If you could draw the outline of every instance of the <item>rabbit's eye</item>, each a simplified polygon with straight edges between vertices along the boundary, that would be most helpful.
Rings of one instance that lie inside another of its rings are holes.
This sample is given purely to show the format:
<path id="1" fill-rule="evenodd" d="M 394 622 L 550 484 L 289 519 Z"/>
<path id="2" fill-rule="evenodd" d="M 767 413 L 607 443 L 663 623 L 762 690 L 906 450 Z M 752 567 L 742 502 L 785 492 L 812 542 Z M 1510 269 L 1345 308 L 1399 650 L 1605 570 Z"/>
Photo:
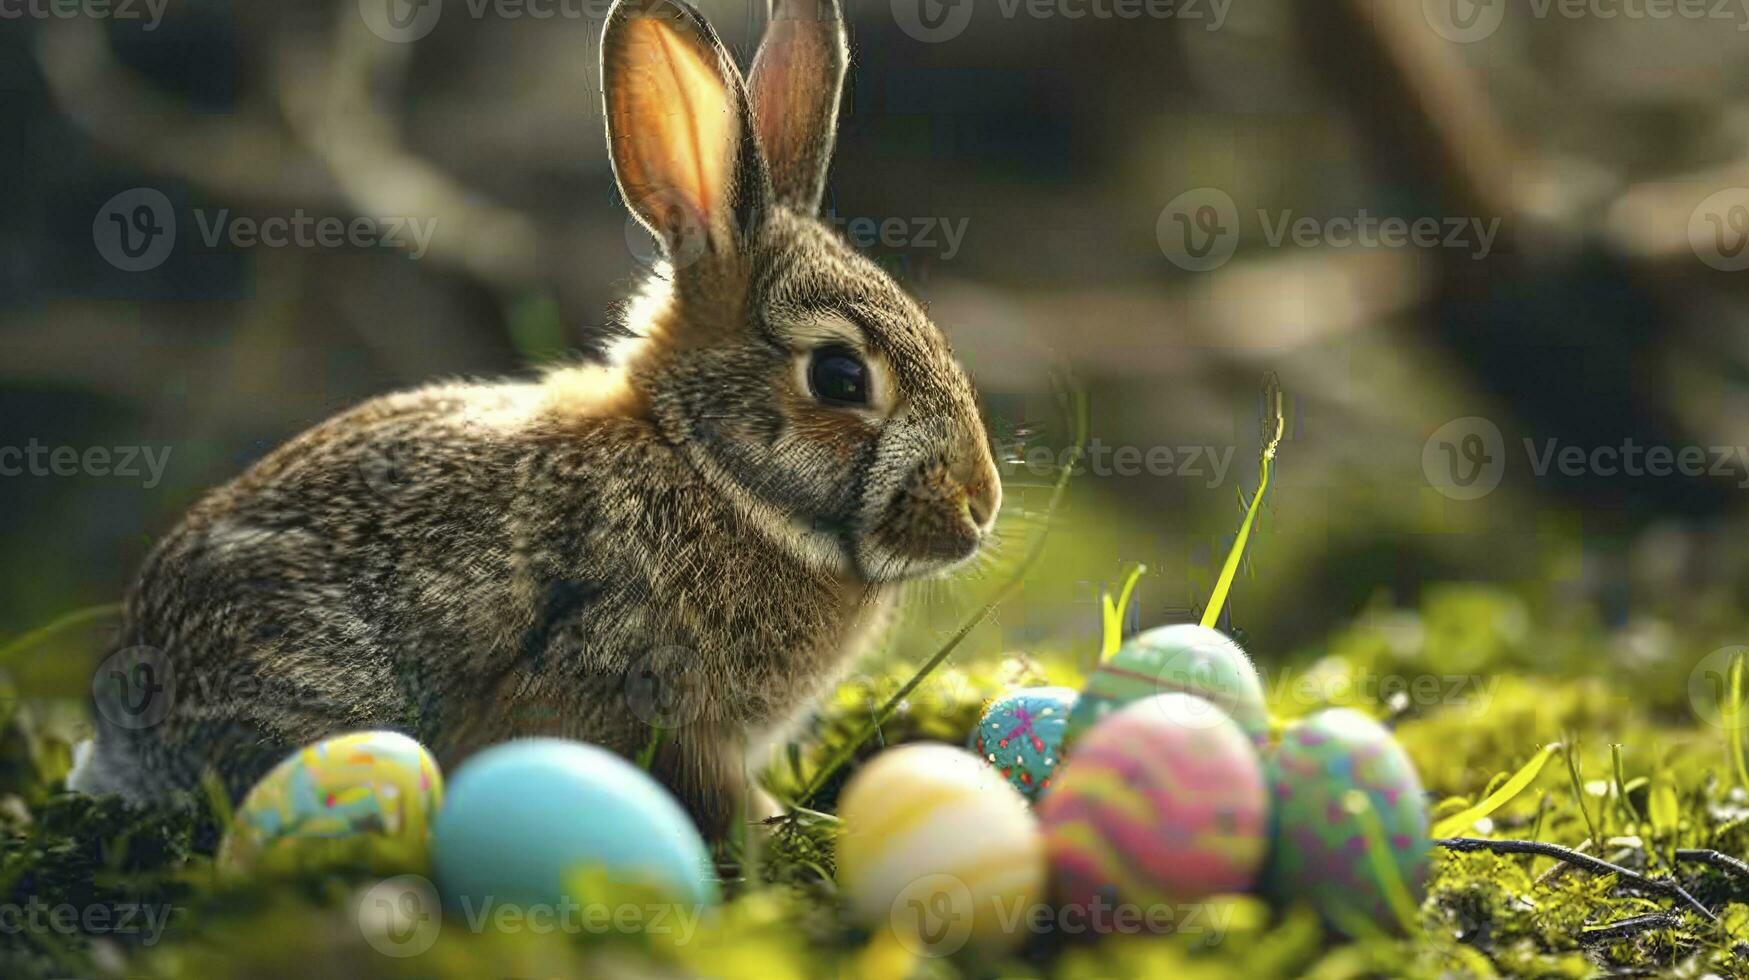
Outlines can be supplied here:
<path id="1" fill-rule="evenodd" d="M 808 379 L 812 395 L 821 402 L 829 405 L 853 407 L 868 406 L 870 399 L 870 379 L 868 367 L 854 351 L 842 346 L 826 346 L 813 352 L 808 370 Z"/>

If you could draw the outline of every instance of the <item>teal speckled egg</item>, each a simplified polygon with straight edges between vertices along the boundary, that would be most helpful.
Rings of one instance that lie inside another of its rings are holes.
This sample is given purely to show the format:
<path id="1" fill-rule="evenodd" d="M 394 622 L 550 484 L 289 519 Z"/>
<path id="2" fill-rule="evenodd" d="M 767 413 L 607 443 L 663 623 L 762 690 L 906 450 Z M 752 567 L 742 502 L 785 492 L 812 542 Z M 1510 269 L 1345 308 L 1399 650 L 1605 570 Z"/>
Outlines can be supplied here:
<path id="1" fill-rule="evenodd" d="M 1131 638 L 1089 677 L 1067 727 L 1064 744 L 1072 746 L 1088 728 L 1129 703 L 1163 693 L 1186 693 L 1201 697 L 1220 709 L 1260 744 L 1268 735 L 1269 719 L 1261 681 L 1248 656 L 1233 640 L 1214 629 L 1184 623 L 1154 629 Z"/>
<path id="2" fill-rule="evenodd" d="M 1428 806 L 1416 769 L 1388 730 L 1369 717 L 1351 709 L 1324 710 L 1285 728 L 1280 744 L 1265 757 L 1274 811 L 1271 857 L 1267 880 L 1270 892 L 1282 901 L 1307 900 L 1339 929 L 1358 918 L 1386 928 L 1397 921 L 1387 897 L 1387 886 L 1373 871 L 1362 817 L 1346 805 L 1349 791 L 1363 792 L 1378 820 L 1386 846 L 1411 902 L 1418 905 L 1423 895 L 1430 862 Z"/>
<path id="3" fill-rule="evenodd" d="M 578 893 L 579 883 L 596 871 L 615 882 L 646 888 L 673 901 L 697 904 L 716 901 L 718 886 L 705 845 L 688 815 L 671 793 L 642 770 L 612 752 L 593 745 L 555 739 L 530 739 L 508 742 L 477 754 L 460 767 L 449 782 L 447 802 L 438 814 L 433 831 L 433 856 L 438 882 L 447 902 L 479 908 L 491 903 L 555 908 L 588 906 L 593 896 Z"/>
<path id="4" fill-rule="evenodd" d="M 1068 719 L 1079 695 L 1074 690 L 1060 686 L 1017 690 L 997 699 L 985 711 L 969 742 L 971 749 L 991 764 L 1028 799 L 1036 799 L 1049 788 L 1052 776 L 1057 766 Z"/>

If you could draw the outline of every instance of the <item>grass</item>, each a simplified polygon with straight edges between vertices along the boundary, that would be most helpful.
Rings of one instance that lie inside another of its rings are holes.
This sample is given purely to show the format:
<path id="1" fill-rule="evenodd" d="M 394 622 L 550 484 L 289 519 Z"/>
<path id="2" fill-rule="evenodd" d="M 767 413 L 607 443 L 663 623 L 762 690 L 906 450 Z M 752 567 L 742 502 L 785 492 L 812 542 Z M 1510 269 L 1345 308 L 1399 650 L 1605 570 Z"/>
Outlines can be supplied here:
<path id="1" fill-rule="evenodd" d="M 1410 936 L 1363 930 L 1360 941 L 1340 940 L 1307 909 L 1277 909 L 1248 896 L 1209 903 L 1204 926 L 1170 937 L 1112 936 L 1098 942 L 1041 934 L 1007 962 L 914 961 L 885 946 L 846 917 L 832 881 L 832 808 L 844 775 L 885 746 L 919 740 L 965 741 L 987 697 L 1018 684 L 1077 682 L 1077 654 L 980 659 L 941 669 L 899 700 L 874 741 L 849 750 L 844 770 L 821 783 L 810 808 L 777 824 L 754 863 L 728 866 L 729 901 L 690 935 L 478 933 L 451 921 L 425 954 L 400 960 L 377 953 L 360 927 L 356 908 L 361 891 L 382 876 L 425 872 L 418 855 L 388 853 L 359 841 L 305 854 L 300 862 L 245 881 L 222 881 L 210 866 L 220 822 L 207 811 L 140 813 L 59 790 L 78 713 L 62 703 L 11 700 L 0 725 L 0 886 L 14 907 L 38 901 L 80 910 L 111 909 L 109 926 L 86 932 L 0 926 L 0 973 L 7 975 L 241 976 L 322 973 L 399 976 L 584 975 L 672 971 L 748 977 L 879 976 L 913 968 L 926 976 L 1431 976 L 1451 973 L 1585 977 L 1599 972 L 1745 976 L 1738 947 L 1749 941 L 1749 887 L 1718 867 L 1691 861 L 1674 864 L 1679 883 L 1718 918 L 1712 922 L 1666 898 L 1534 854 L 1438 853 L 1427 899 L 1409 909 Z M 1687 684 L 1604 670 L 1556 678 L 1524 670 L 1545 643 L 1604 646 L 1606 635 L 1571 625 L 1558 638 L 1509 592 L 1454 586 L 1433 590 L 1418 609 L 1374 608 L 1297 658 L 1299 669 L 1265 674 L 1273 706 L 1283 717 L 1304 714 L 1323 704 L 1351 704 L 1389 717 L 1422 774 L 1444 833 L 1543 841 L 1587 851 L 1637 873 L 1666 874 L 1679 848 L 1749 855 L 1749 801 L 1733 770 L 1738 743 L 1700 717 L 1736 717 L 1687 703 Z M 864 732 L 869 713 L 913 680 L 914 668 L 902 657 L 839 688 L 807 740 L 782 756 L 767 777 L 775 792 L 795 799 Z M 115 931 L 129 908 L 171 909 L 163 936 Z M 1429 676 L 1440 680 L 1405 703 L 1394 690 Z M 1458 633 L 1429 627 L 1459 613 L 1479 628 Z"/>

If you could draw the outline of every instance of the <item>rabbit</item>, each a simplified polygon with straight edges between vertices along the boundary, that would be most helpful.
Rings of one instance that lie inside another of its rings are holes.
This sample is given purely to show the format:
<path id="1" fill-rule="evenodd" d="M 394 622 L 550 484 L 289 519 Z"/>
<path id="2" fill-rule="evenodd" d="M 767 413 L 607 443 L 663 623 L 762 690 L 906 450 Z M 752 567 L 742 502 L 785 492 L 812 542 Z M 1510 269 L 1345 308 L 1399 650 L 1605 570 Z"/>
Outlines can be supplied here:
<path id="1" fill-rule="evenodd" d="M 679 0 L 617 0 L 605 20 L 601 56 L 607 144 L 618 189 L 632 213 L 661 243 L 666 261 L 625 309 L 626 336 L 601 358 L 502 383 L 443 383 L 370 401 L 299 435 L 200 501 L 149 554 L 125 601 L 121 634 L 131 666 L 150 665 L 156 715 L 145 725 L 97 697 L 97 736 L 79 749 L 70 788 L 144 804 L 177 798 L 214 773 L 235 802 L 276 763 L 301 746 L 349 730 L 397 730 L 423 742 L 447 770 L 481 748 L 516 737 L 555 736 L 600 744 L 632 759 L 654 747 L 650 768 L 714 840 L 760 806 L 749 768 L 790 733 L 881 629 L 908 581 L 953 570 L 988 544 L 1001 502 L 1001 483 L 973 387 L 943 335 L 915 300 L 818 217 L 849 55 L 839 0 L 772 0 L 771 22 L 746 82 L 704 17 Z"/>

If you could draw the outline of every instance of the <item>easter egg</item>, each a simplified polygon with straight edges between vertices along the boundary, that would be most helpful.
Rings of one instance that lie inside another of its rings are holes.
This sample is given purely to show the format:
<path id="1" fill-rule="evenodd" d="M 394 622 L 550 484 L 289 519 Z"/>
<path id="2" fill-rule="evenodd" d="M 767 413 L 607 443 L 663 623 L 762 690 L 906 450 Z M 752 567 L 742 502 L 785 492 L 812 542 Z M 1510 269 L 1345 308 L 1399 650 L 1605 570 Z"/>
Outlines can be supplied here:
<path id="1" fill-rule="evenodd" d="M 1136 701 L 1091 728 L 1059 769 L 1053 790 L 1037 806 L 1045 833 L 1054 893 L 1063 905 L 1091 909 L 1119 904 L 1145 910 L 1197 901 L 1208 896 L 1243 891 L 1254 885 L 1265 861 L 1268 835 L 1268 801 L 1263 770 L 1251 737 L 1212 703 L 1194 696 L 1173 692 Z"/>
<path id="2" fill-rule="evenodd" d="M 1196 625 L 1182 624 L 1156 628 L 1131 638 L 1089 677 L 1068 723 L 1064 744 L 1071 746 L 1092 726 L 1129 703 L 1154 695 L 1176 692 L 1193 694 L 1217 705 L 1255 740 L 1260 742 L 1268 736 L 1269 720 L 1261 681 L 1248 656 L 1233 640 L 1216 630 Z"/>
<path id="3" fill-rule="evenodd" d="M 619 755 L 598 746 L 557 739 L 527 739 L 505 743 L 480 752 L 461 766 L 450 781 L 448 799 L 433 829 L 433 858 L 439 884 L 447 900 L 479 908 L 488 902 L 554 908 L 586 905 L 583 883 L 597 876 L 677 902 L 714 903 L 719 891 L 706 846 L 687 813 L 665 787 Z"/>
<path id="4" fill-rule="evenodd" d="M 1025 913 L 1040 907 L 1045 885 L 1044 853 L 1036 819 L 1021 794 L 986 762 L 963 750 L 942 744 L 911 744 L 882 753 L 855 774 L 838 802 L 842 828 L 837 849 L 837 877 L 856 919 L 870 929 L 889 931 L 916 954 L 946 955 L 968 945 L 989 952 L 1010 948 L 1024 938 Z"/>
<path id="5" fill-rule="evenodd" d="M 1266 757 L 1275 815 L 1268 883 L 1270 892 L 1282 900 L 1308 900 L 1339 928 L 1357 916 L 1383 926 L 1398 921 L 1388 900 L 1389 883 L 1381 881 L 1370 858 L 1365 817 L 1353 809 L 1349 792 L 1358 790 L 1367 800 L 1391 860 L 1412 904 L 1420 904 L 1428 871 L 1430 848 L 1426 799 L 1412 763 L 1387 729 L 1366 715 L 1347 709 L 1328 709 L 1286 727 L 1278 747 Z"/>
<path id="6" fill-rule="evenodd" d="M 992 703 L 985 711 L 970 740 L 970 748 L 993 766 L 1028 799 L 1036 799 L 1048 788 L 1058 761 L 1067 721 L 1079 695 L 1071 689 L 1059 687 L 1025 689 L 1008 694 Z"/>
<path id="7" fill-rule="evenodd" d="M 431 817 L 443 798 L 443 777 L 429 753 L 417 741 L 395 732 L 364 732 L 330 738 L 295 752 L 270 771 L 243 797 L 219 850 L 218 865 L 228 872 L 252 867 L 270 853 L 295 849 L 301 841 L 371 835 L 408 842 L 422 849 Z"/>

